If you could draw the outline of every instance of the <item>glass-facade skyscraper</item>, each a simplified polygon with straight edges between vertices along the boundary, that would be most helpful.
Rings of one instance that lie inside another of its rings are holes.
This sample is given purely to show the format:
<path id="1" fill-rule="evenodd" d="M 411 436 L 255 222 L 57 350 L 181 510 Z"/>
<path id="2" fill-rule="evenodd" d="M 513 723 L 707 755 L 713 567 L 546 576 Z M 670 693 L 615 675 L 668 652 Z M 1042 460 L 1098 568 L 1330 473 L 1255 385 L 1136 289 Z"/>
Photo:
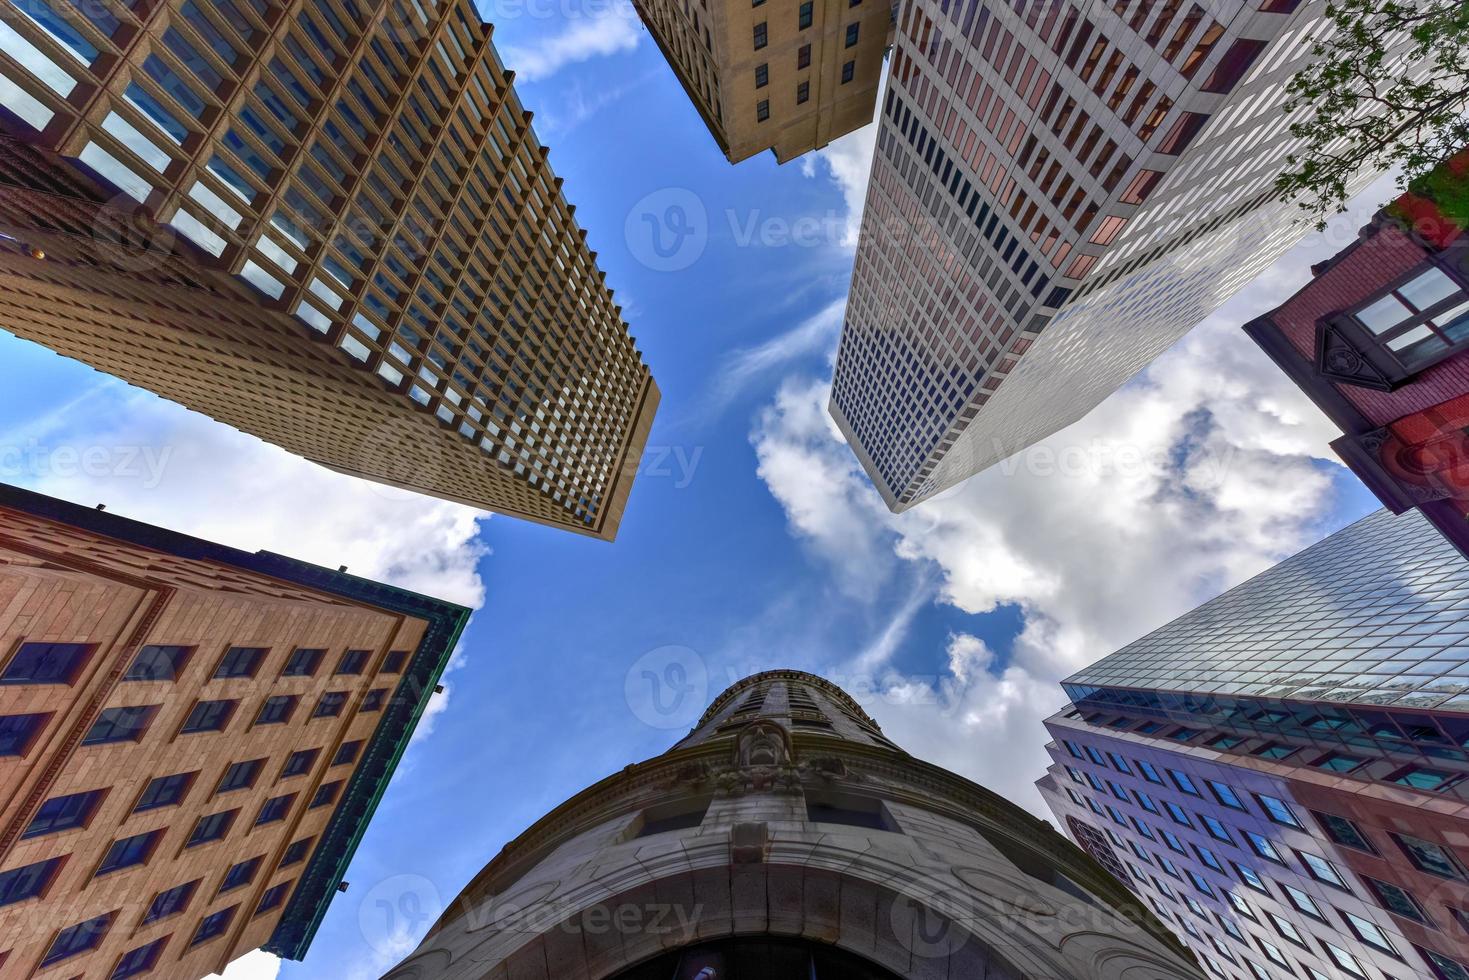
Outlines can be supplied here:
<path id="1" fill-rule="evenodd" d="M 1397 517 L 1380 510 L 1072 676 L 1063 685 L 1072 704 L 1047 721 L 1053 764 L 1038 785 L 1062 827 L 1162 914 L 1218 977 L 1391 978 L 1429 976 L 1459 980 L 1469 975 L 1469 590 L 1469 564 L 1416 510 Z"/>
<path id="2" fill-rule="evenodd" d="M 1292 0 L 1132 3 L 1021 2 L 910 0 L 902 4 L 832 393 L 830 411 L 890 509 L 902 511 L 1078 420 L 1284 253 L 1309 229 L 1272 188 L 1297 142 L 1288 129 L 1299 112 L 1285 113 L 1286 85 L 1327 29 L 1323 4 Z"/>

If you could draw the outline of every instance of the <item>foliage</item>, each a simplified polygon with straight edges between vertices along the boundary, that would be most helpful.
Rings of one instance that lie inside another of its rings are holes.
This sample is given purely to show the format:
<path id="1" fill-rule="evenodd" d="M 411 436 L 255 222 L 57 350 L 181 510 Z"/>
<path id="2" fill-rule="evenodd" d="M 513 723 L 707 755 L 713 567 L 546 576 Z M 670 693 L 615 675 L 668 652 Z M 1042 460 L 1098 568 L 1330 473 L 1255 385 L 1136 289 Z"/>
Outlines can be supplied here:
<path id="1" fill-rule="evenodd" d="M 1289 159 L 1277 186 L 1323 223 L 1329 212 L 1344 210 L 1351 180 L 1365 168 L 1381 171 L 1400 166 L 1407 182 L 1421 179 L 1443 160 L 1469 144 L 1469 114 L 1465 114 L 1469 90 L 1469 1 L 1455 0 L 1330 0 L 1325 13 L 1335 29 L 1315 45 L 1313 63 L 1291 79 L 1285 112 L 1305 107 L 1307 116 L 1291 126 L 1291 133 L 1304 143 Z"/>

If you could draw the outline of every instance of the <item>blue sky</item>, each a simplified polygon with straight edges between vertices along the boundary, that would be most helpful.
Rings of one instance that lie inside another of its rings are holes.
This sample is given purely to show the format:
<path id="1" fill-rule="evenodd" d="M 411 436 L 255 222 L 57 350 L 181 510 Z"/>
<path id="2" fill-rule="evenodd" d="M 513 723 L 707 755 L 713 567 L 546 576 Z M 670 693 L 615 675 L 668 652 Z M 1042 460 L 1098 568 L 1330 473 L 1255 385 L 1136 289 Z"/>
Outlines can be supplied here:
<path id="1" fill-rule="evenodd" d="M 1309 263 L 1346 243 L 1318 240 L 1287 258 L 1094 414 L 1033 451 L 900 518 L 889 516 L 825 417 L 826 386 L 852 259 L 846 231 L 860 204 L 871 130 L 783 168 L 767 156 L 728 166 L 648 37 L 626 8 L 587 0 L 509 0 L 485 12 L 558 173 L 664 394 L 618 541 L 612 545 L 340 477 L 8 335 L 0 335 L 9 393 L 0 409 L 0 478 L 247 548 L 271 548 L 478 606 L 441 696 L 392 784 L 305 963 L 279 967 L 282 978 L 376 976 L 411 949 L 435 913 L 512 837 L 581 787 L 670 745 L 723 686 L 753 670 L 790 665 L 823 673 L 854 690 L 898 743 L 1038 808 L 1030 783 L 1044 768 L 1042 718 L 1061 704 L 1057 679 L 1376 506 L 1329 456 L 1330 429 L 1238 330 L 1301 283 Z M 665 214 L 672 203 L 699 223 L 677 271 L 661 271 L 642 214 Z M 274 977 L 277 964 L 254 956 L 230 976 Z"/>

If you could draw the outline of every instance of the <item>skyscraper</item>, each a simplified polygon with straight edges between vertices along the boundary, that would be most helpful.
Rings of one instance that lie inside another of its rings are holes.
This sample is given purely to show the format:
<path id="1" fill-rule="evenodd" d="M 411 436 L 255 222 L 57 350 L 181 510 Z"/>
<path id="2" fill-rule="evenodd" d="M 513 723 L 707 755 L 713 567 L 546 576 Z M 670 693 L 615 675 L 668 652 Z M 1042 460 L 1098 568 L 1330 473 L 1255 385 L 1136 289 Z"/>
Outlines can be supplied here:
<path id="1" fill-rule="evenodd" d="M 634 5 L 724 155 L 732 164 L 769 149 L 782 164 L 872 122 L 886 49 L 891 43 L 894 6 L 883 0 L 804 0 L 790 6 L 767 7 L 764 0 L 634 0 Z"/>
<path id="2" fill-rule="evenodd" d="M 1016 2 L 911 0 L 902 7 L 831 398 L 831 413 L 891 509 L 901 511 L 1078 420 L 1290 247 L 1307 229 L 1271 189 L 1295 143 L 1281 107 L 1287 83 L 1326 28 L 1322 5 L 1289 0 L 1083 4 L 1061 0 Z"/>
<path id="3" fill-rule="evenodd" d="M 1070 706 L 1047 721 L 1054 763 L 1038 785 L 1063 828 L 1159 912 L 1217 976 L 1364 978 L 1422 976 L 1453 980 L 1469 975 L 1469 753 L 1469 566 L 1416 510 L 1398 517 L 1380 510 L 1067 679 Z"/>
<path id="4" fill-rule="evenodd" d="M 558 807 L 503 849 L 451 904 L 416 951 L 387 975 L 392 980 L 494 977 L 606 980 L 886 980 L 937 977 L 975 978 L 1068 977 L 1179 980 L 1203 976 L 1163 927 L 1106 872 L 1042 821 L 954 774 L 912 758 L 883 736 L 877 724 L 840 688 L 808 673 L 781 669 L 747 677 L 718 696 L 691 733 L 666 753 L 610 776 Z"/>
<path id="5" fill-rule="evenodd" d="M 334 469 L 607 539 L 616 531 L 659 396 L 518 98 L 470 0 L 393 0 L 384 4 L 181 0 L 141 5 L 35 0 L 0 24 L 0 136 L 0 321 L 8 329 Z"/>
<path id="6" fill-rule="evenodd" d="M 1435 193 L 1451 202 L 1469 190 L 1469 151 L 1464 151 L 1377 214 L 1352 245 L 1313 269 L 1314 279 L 1279 308 L 1245 325 L 1245 330 L 1345 434 L 1331 444 L 1348 467 L 1395 513 L 1416 507 L 1469 557 L 1469 316 L 1469 233 L 1440 209 Z"/>
<path id="7" fill-rule="evenodd" d="M 303 957 L 469 616 L 465 608 L 266 552 L 248 553 L 11 487 L 0 486 L 0 873 L 0 971 L 6 976 L 58 976 L 105 980 L 144 976 L 188 980 L 222 970 L 231 960 L 259 946 L 295 960 Z"/>

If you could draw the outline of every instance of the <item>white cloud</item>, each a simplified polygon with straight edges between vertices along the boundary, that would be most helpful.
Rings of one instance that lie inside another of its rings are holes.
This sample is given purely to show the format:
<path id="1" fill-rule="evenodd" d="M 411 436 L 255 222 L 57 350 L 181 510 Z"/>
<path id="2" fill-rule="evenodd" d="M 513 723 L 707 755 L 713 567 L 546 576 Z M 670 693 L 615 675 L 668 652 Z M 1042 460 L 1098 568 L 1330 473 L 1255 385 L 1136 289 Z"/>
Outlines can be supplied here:
<path id="1" fill-rule="evenodd" d="M 876 146 L 878 125 L 870 124 L 836 140 L 821 150 L 808 154 L 801 159 L 802 173 L 808 177 L 824 176 L 833 181 L 841 191 L 847 210 L 846 231 L 843 244 L 848 248 L 855 249 Z M 878 93 L 875 107 L 881 107 L 887 85 L 887 75 L 884 71 Z"/>
<path id="2" fill-rule="evenodd" d="M 620 1 L 608 6 L 597 4 L 589 11 L 568 11 L 571 18 L 559 32 L 547 34 L 530 46 L 506 46 L 502 56 L 506 67 L 515 71 L 517 82 L 542 81 L 568 65 L 633 50 L 639 45 L 642 34 L 639 21 L 631 4 Z"/>
<path id="3" fill-rule="evenodd" d="M 106 504 L 109 511 L 249 551 L 268 550 L 332 568 L 345 564 L 352 573 L 476 608 L 484 602 L 484 588 L 475 566 L 487 551 L 477 540 L 478 521 L 489 516 L 470 508 L 339 474 L 173 404 L 108 378 L 61 411 L 6 439 L 2 478 L 84 505 Z"/>
<path id="4" fill-rule="evenodd" d="M 231 962 L 222 974 L 211 974 L 203 980 L 274 980 L 280 973 L 282 962 L 278 957 L 260 950 L 254 950 Z"/>
<path id="5" fill-rule="evenodd" d="M 877 690 L 868 706 L 892 737 L 914 754 L 962 773 L 1043 813 L 1032 784 L 1048 764 L 1041 721 L 1065 701 L 1058 680 L 1312 542 L 1336 504 L 1331 479 L 1333 426 L 1241 331 L 1242 324 L 1280 303 L 1309 278 L 1309 266 L 1341 249 L 1391 189 L 1391 174 L 1364 192 L 1351 210 L 1281 260 L 1126 387 L 1082 420 L 1021 454 L 898 517 L 889 513 L 825 411 L 830 385 L 805 376 L 786 377 L 750 434 L 761 477 L 784 509 L 791 530 L 832 572 L 847 595 L 875 603 L 894 580 L 916 583 L 866 650 L 835 667 Z M 1019 609 L 1024 625 L 1003 662 L 979 637 L 959 632 L 949 638 L 940 675 L 916 677 L 893 669 L 930 580 L 932 600 L 978 615 L 1009 605 Z M 859 221 L 865 182 L 836 145 L 822 158 Z"/>
<path id="6" fill-rule="evenodd" d="M 750 385 L 801 357 L 828 350 L 839 333 L 846 305 L 844 299 L 835 301 L 789 330 L 753 347 L 737 349 L 726 355 L 708 395 L 706 411 L 712 414 L 721 411 Z"/>
<path id="7" fill-rule="evenodd" d="M 905 646 L 916 599 L 904 602 L 873 644 L 841 669 L 874 679 L 881 693 L 869 707 L 893 738 L 914 754 L 954 769 L 1036 808 L 1040 804 L 1030 785 L 1046 766 L 1041 721 L 1064 701 L 1058 680 L 1310 542 L 1335 498 L 1325 464 L 1330 426 L 1239 330 L 1238 310 L 1214 318 L 1085 419 L 1027 452 L 900 516 L 889 514 L 825 413 L 828 385 L 809 379 L 787 378 L 751 433 L 760 475 L 786 512 L 790 527 L 831 570 L 849 595 L 874 601 L 894 579 L 932 575 L 936 585 L 924 596 L 976 615 L 1014 604 L 1023 614 L 1023 628 L 1003 665 L 976 636 L 951 636 L 942 677 L 913 678 L 892 670 L 891 659 Z"/>

